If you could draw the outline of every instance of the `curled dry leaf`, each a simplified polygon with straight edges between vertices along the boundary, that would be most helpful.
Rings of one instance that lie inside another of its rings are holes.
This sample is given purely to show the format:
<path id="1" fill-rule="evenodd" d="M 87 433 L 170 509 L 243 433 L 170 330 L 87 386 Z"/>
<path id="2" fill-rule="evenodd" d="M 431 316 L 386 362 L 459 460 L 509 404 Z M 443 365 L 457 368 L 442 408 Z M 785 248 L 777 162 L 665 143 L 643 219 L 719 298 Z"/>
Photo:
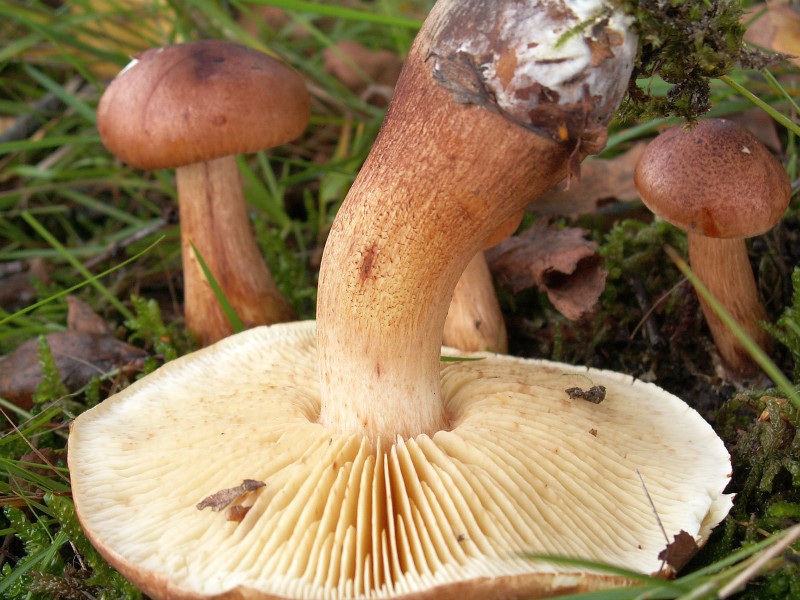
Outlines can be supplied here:
<path id="1" fill-rule="evenodd" d="M 595 157 L 589 157 L 581 164 L 581 180 L 564 181 L 528 206 L 528 210 L 536 214 L 547 215 L 574 215 L 594 213 L 604 205 L 615 202 L 632 202 L 638 200 L 639 196 L 634 184 L 633 176 L 635 165 L 647 144 L 643 142 L 634 145 L 628 151 L 610 159 L 603 159 Z"/>
<path id="2" fill-rule="evenodd" d="M 556 228 L 548 225 L 547 220 L 539 220 L 533 226 L 516 236 L 511 237 L 486 251 L 487 259 L 499 285 L 507 287 L 514 293 L 536 286 L 546 293 L 556 309 L 569 319 L 576 320 L 593 310 L 604 288 L 607 273 L 602 267 L 602 260 L 596 253 L 597 243 L 584 239 L 585 230 L 577 228 Z"/>
<path id="3" fill-rule="evenodd" d="M 147 353 L 143 350 L 118 340 L 107 334 L 78 331 L 49 333 L 45 336 L 63 382 L 70 391 L 80 389 L 93 378 L 118 368 L 128 377 L 142 369 Z M 0 359 L 0 396 L 26 409 L 32 406 L 34 392 L 42 379 L 42 373 L 38 358 L 37 339 L 31 339 L 24 343 L 12 353 Z"/>
<path id="4" fill-rule="evenodd" d="M 764 144 L 776 154 L 782 154 L 783 147 L 776 123 L 772 117 L 760 108 L 754 108 L 732 114 L 726 117 L 747 129 L 752 133 Z"/>
<path id="5" fill-rule="evenodd" d="M 265 482 L 251 479 L 245 479 L 239 486 L 223 489 L 208 496 L 196 505 L 197 510 L 202 510 L 209 507 L 214 511 L 221 511 L 233 502 L 246 494 L 259 488 L 265 486 Z M 235 518 L 230 518 L 233 513 L 228 513 L 229 520 L 240 520 Z"/>
<path id="6" fill-rule="evenodd" d="M 19 461 L 27 473 L 35 475 L 45 476 L 52 475 L 54 471 L 53 463 L 57 460 L 56 452 L 49 447 L 39 449 L 35 449 L 20 456 Z M 24 495 L 37 492 L 37 488 L 27 476 L 21 476 L 11 473 L 8 479 L 8 483 L 12 492 L 20 495 Z M 30 466 L 32 465 L 42 465 L 40 466 Z"/>

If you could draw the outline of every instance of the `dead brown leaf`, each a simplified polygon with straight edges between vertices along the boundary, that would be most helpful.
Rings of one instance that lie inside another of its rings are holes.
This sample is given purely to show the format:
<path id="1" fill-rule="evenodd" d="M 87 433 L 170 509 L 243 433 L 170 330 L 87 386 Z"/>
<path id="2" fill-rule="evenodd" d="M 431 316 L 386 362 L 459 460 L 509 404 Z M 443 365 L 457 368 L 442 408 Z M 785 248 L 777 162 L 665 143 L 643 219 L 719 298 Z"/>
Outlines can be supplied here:
<path id="1" fill-rule="evenodd" d="M 658 558 L 665 561 L 675 574 L 682 569 L 697 552 L 699 548 L 693 536 L 682 530 L 673 537 L 673 542 L 668 544 L 664 550 L 659 553 Z"/>
<path id="2" fill-rule="evenodd" d="M 19 461 L 25 470 L 29 473 L 44 476 L 52 475 L 54 471 L 53 463 L 57 460 L 56 453 L 50 446 L 45 448 L 33 450 L 20 456 Z M 30 482 L 29 478 L 15 475 L 13 473 L 9 475 L 8 482 L 12 492 L 22 495 L 38 491 L 36 486 Z M 33 464 L 43 466 L 29 466 Z"/>
<path id="3" fill-rule="evenodd" d="M 247 13 L 242 15 L 238 20 L 239 25 L 252 36 L 257 38 L 261 32 L 259 28 L 264 27 L 273 32 L 279 32 L 293 41 L 308 39 L 311 35 L 311 30 L 297 23 L 286 31 L 283 30 L 292 22 L 291 16 L 282 8 L 266 5 L 254 5 L 250 4 Z"/>
<path id="4" fill-rule="evenodd" d="M 202 510 L 209 507 L 214 511 L 220 511 L 226 508 L 230 504 L 241 497 L 250 492 L 266 485 L 264 482 L 251 479 L 245 479 L 239 486 L 223 489 L 208 496 L 196 505 L 197 510 Z"/>
<path id="5" fill-rule="evenodd" d="M 78 331 L 87 333 L 104 334 L 110 334 L 109 330 L 104 320 L 94 312 L 88 304 L 76 296 L 69 295 L 66 299 L 68 307 L 67 322 L 68 329 L 72 331 Z"/>
<path id="6" fill-rule="evenodd" d="M 549 225 L 546 220 L 540 219 L 534 225 L 517 236 L 513 236 L 486 251 L 486 257 L 499 285 L 507 287 L 514 293 L 536 286 L 546 293 L 556 309 L 569 319 L 576 320 L 593 310 L 604 288 L 607 273 L 602 267 L 602 260 L 596 253 L 597 243 L 584 239 L 585 230 L 577 228 L 556 228 Z"/>
<path id="7" fill-rule="evenodd" d="M 141 370 L 147 353 L 143 350 L 118 340 L 107 334 L 78 331 L 49 333 L 45 336 L 47 340 L 57 367 L 65 385 L 71 391 L 81 388 L 95 376 L 102 375 L 116 368 L 121 369 L 125 375 L 129 376 Z M 37 351 L 37 339 L 32 339 L 25 342 L 12 353 L 0 359 L 0 396 L 26 409 L 31 407 L 35 390 L 42 380 L 42 374 Z"/>
<path id="8" fill-rule="evenodd" d="M 641 142 L 633 146 L 626 152 L 610 159 L 589 157 L 581 165 L 581 180 L 572 179 L 569 183 L 565 180 L 528 206 L 528 211 L 542 215 L 574 215 L 595 213 L 601 206 L 614 202 L 630 202 L 638 200 L 639 196 L 634 184 L 633 175 L 635 165 L 647 143 Z"/>
<path id="9" fill-rule="evenodd" d="M 800 15 L 789 5 L 783 2 L 773 1 L 750 6 L 741 19 L 750 23 L 743 39 L 748 42 L 770 51 L 791 55 L 790 61 L 796 65 L 800 65 Z M 752 18 L 758 16 L 753 22 L 749 22 Z"/>

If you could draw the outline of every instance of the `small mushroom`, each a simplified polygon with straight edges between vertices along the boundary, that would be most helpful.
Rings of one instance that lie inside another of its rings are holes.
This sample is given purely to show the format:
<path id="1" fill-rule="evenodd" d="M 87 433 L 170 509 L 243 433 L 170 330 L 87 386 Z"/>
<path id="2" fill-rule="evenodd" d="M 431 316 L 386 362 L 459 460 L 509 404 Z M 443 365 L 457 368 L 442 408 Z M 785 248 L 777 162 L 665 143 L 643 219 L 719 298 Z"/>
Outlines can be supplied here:
<path id="1" fill-rule="evenodd" d="M 765 233 L 777 223 L 787 208 L 791 195 L 790 183 L 786 171 L 772 153 L 750 132 L 730 120 L 720 119 L 704 119 L 689 127 L 677 126 L 665 131 L 649 144 L 637 163 L 635 170 L 635 183 L 643 201 L 656 215 L 687 232 L 689 261 L 696 275 L 749 336 L 766 351 L 770 344 L 769 336 L 760 323 L 767 320 L 767 313 L 760 300 L 744 239 Z M 724 374 L 735 381 L 757 376 L 760 372 L 758 366 L 741 343 L 705 299 L 700 298 L 703 312 L 721 358 Z"/>
<path id="2" fill-rule="evenodd" d="M 309 122 L 310 100 L 301 78 L 289 67 L 266 54 L 228 42 L 209 40 L 151 49 L 139 54 L 111 83 L 98 103 L 98 130 L 106 147 L 124 162 L 141 169 L 176 169 L 181 228 L 186 322 L 203 346 L 234 332 L 199 264 L 192 244 L 219 283 L 224 294 L 246 327 L 290 320 L 295 314 L 276 286 L 253 237 L 235 155 L 275 147 L 298 136 Z"/>
<path id="3" fill-rule="evenodd" d="M 558 10 L 537 1 L 439 0 L 417 36 L 377 142 L 336 217 L 322 260 L 317 323 L 297 322 L 253 329 L 171 362 L 74 420 L 69 442 L 69 463 L 77 514 L 90 539 L 104 556 L 153 598 L 510 598 L 536 598 L 634 582 L 615 574 L 530 556 L 547 554 L 600 561 L 644 573 L 670 572 L 660 556 L 672 537 L 684 531 L 700 545 L 730 508 L 728 453 L 709 425 L 682 401 L 653 386 L 622 375 L 493 354 L 476 361 L 440 362 L 442 328 L 452 292 L 463 269 L 499 225 L 564 176 L 585 153 L 598 148 L 630 76 L 637 41 L 616 4 L 565 1 Z M 197 502 L 248 479 L 265 484 L 232 502 L 242 507 L 240 519 L 196 508 Z M 608 391 L 600 404 L 572 398 L 564 390 L 584 384 L 586 377 Z M 437 178 L 396 175 L 407 168 L 411 156 L 419 166 L 432 160 Z"/>
<path id="4" fill-rule="evenodd" d="M 470 352 L 486 350 L 505 354 L 508 350 L 507 331 L 491 273 L 483 251 L 479 251 L 468 264 L 455 287 L 443 329 L 443 341 L 444 345 Z"/>
<path id="5" fill-rule="evenodd" d="M 443 344 L 460 350 L 472 352 L 485 350 L 505 354 L 508 350 L 508 338 L 504 318 L 495 289 L 493 279 L 483 249 L 477 252 L 462 273 L 454 290 L 443 329 Z M 484 244 L 484 248 L 488 248 L 507 238 L 516 230 L 524 215 L 524 209 L 503 223 Z"/>

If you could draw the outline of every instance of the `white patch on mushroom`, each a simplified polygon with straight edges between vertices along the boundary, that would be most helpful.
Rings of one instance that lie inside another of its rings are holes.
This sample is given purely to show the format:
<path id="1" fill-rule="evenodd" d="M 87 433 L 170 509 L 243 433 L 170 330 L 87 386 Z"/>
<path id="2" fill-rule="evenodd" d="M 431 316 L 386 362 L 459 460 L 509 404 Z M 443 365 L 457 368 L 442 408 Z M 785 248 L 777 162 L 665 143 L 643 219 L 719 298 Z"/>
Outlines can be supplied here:
<path id="1" fill-rule="evenodd" d="M 118 78 L 134 67 L 140 62 L 138 59 L 134 58 L 115 76 Z"/>
<path id="2" fill-rule="evenodd" d="M 620 10 L 615 10 L 602 0 L 565 0 L 544 11 L 538 4 L 509 3 L 507 11 L 513 13 L 502 20 L 506 25 L 498 35 L 516 53 L 516 66 L 511 81 L 496 68 L 505 62 L 495 53 L 496 43 L 489 37 L 496 32 L 489 32 L 463 42 L 456 50 L 478 57 L 490 55 L 494 58 L 486 65 L 483 75 L 495 96 L 500 107 L 512 114 L 518 112 L 513 108 L 521 104 L 519 91 L 546 88 L 558 94 L 557 104 L 583 103 L 586 88 L 590 90 L 593 97 L 602 96 L 606 103 L 617 103 L 624 92 L 628 79 L 616 77 L 605 69 L 592 67 L 593 52 L 588 40 L 596 40 L 590 34 L 593 25 L 607 19 L 604 29 L 606 34 L 619 39 L 619 45 L 614 46 L 613 51 L 617 59 L 613 65 L 631 64 L 637 47 L 637 38 L 630 25 L 632 19 Z M 526 99 L 526 103 L 537 104 L 531 99 Z"/>

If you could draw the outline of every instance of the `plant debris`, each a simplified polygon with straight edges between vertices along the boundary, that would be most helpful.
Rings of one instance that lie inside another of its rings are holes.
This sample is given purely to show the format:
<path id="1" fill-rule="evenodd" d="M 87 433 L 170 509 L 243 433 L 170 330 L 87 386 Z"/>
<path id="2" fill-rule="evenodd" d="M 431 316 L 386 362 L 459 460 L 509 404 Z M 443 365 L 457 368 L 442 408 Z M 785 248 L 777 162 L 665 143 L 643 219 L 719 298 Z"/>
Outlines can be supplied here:
<path id="1" fill-rule="evenodd" d="M 679 2 L 644 0 L 624 0 L 625 11 L 634 16 L 639 33 L 639 49 L 627 96 L 619 114 L 624 119 L 649 119 L 674 115 L 692 121 L 710 109 L 710 91 L 709 80 L 729 73 L 737 66 L 756 69 L 766 66 L 780 58 L 747 48 L 744 43 L 745 28 L 741 21 L 742 11 L 740 3 L 721 0 L 687 0 Z M 638 87 L 636 79 L 649 79 L 657 76 L 672 85 L 665 97 L 652 95 L 646 87 Z"/>
<path id="2" fill-rule="evenodd" d="M 657 556 L 666 562 L 669 567 L 675 572 L 679 572 L 691 559 L 697 552 L 699 548 L 693 536 L 682 530 L 673 537 L 673 541 L 667 544 L 666 548 Z"/>
<path id="3" fill-rule="evenodd" d="M 221 511 L 230 504 L 248 493 L 266 485 L 264 482 L 251 479 L 244 479 L 241 485 L 230 488 L 223 489 L 208 496 L 196 505 L 197 510 L 202 510 L 209 507 L 214 511 Z M 234 519 L 229 518 L 229 520 L 238 520 Z"/>
<path id="4" fill-rule="evenodd" d="M 639 195 L 634 184 L 633 173 L 636 164 L 647 143 L 641 142 L 632 146 L 625 152 L 613 158 L 605 159 L 589 156 L 581 165 L 581 180 L 564 181 L 529 205 L 528 210 L 534 214 L 545 215 L 577 215 L 594 213 L 603 206 L 615 202 L 625 203 L 639 201 Z"/>
<path id="5" fill-rule="evenodd" d="M 145 351 L 107 335 L 77 331 L 52 333 L 27 341 L 11 354 L 0 360 L 0 395 L 26 410 L 32 406 L 37 389 L 44 379 L 44 370 L 40 361 L 42 339 L 48 346 L 66 392 L 78 390 L 84 386 L 93 378 L 104 375 L 115 369 L 120 369 L 124 376 L 129 377 L 141 370 L 147 355 Z"/>
<path id="6" fill-rule="evenodd" d="M 565 391 L 572 400 L 578 399 L 582 399 L 595 404 L 600 404 L 605 399 L 606 393 L 606 388 L 603 386 L 592 386 L 587 390 L 577 387 L 566 388 Z"/>
<path id="7" fill-rule="evenodd" d="M 597 243 L 584 239 L 585 230 L 571 227 L 559 228 L 549 226 L 546 219 L 535 221 L 533 226 L 518 235 L 509 238 L 486 251 L 486 257 L 491 270 L 496 277 L 499 285 L 507 287 L 515 294 L 525 289 L 535 286 L 547 293 L 550 300 L 559 312 L 569 319 L 577 320 L 593 310 L 605 287 L 606 272 L 602 267 L 603 260 L 596 254 Z"/>

